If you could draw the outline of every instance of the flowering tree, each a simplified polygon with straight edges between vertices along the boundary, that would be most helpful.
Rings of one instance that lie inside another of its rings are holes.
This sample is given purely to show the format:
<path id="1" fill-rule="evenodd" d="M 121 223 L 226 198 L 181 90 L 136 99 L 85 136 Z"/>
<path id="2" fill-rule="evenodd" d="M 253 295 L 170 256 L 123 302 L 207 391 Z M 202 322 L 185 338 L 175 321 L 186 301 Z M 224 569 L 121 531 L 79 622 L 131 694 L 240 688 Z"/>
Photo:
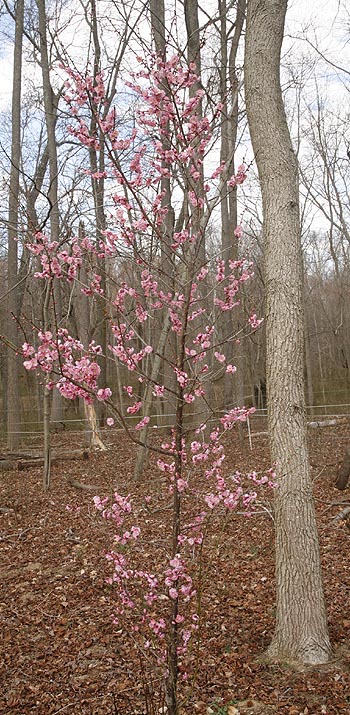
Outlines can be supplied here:
<path id="1" fill-rule="evenodd" d="M 112 426 L 116 418 L 134 442 L 158 452 L 157 466 L 164 475 L 173 506 L 164 571 L 157 575 L 133 564 L 128 547 L 140 538 L 140 527 L 133 523 L 131 500 L 116 493 L 112 505 L 96 496 L 95 504 L 106 518 L 113 518 L 116 526 L 115 547 L 107 556 L 114 566 L 111 582 L 117 585 L 116 619 L 127 619 L 137 611 L 140 620 L 131 629 L 142 637 L 143 648 L 154 653 L 158 667 L 165 667 L 166 701 L 170 715 L 178 711 L 177 682 L 191 636 L 198 626 L 198 612 L 183 604 L 196 600 L 197 592 L 186 555 L 186 549 L 202 549 L 206 521 L 215 507 L 231 511 L 241 504 L 248 512 L 256 492 L 244 492 L 241 475 L 225 476 L 223 436 L 238 422 L 245 421 L 254 408 L 237 407 L 215 419 L 209 402 L 209 385 L 219 370 L 233 377 L 236 365 L 227 362 L 222 346 L 243 337 L 233 334 L 222 335 L 217 328 L 221 315 L 231 312 L 239 303 L 239 287 L 252 277 L 251 266 L 243 259 L 225 262 L 220 255 L 209 261 L 203 249 L 206 228 L 223 192 L 230 192 L 246 179 L 246 167 L 242 164 L 232 177 L 223 161 L 204 181 L 206 160 L 211 156 L 215 126 L 220 120 L 221 105 L 215 106 L 209 117 L 196 112 L 205 92 L 193 89 L 198 81 L 193 64 L 185 67 L 177 56 L 167 61 L 152 55 L 150 67 L 141 59 L 141 69 L 128 85 L 137 105 L 136 124 L 127 137 L 118 133 L 116 107 L 104 113 L 105 92 L 102 74 L 84 78 L 69 68 L 65 97 L 74 120 L 69 131 L 85 146 L 98 150 L 101 132 L 108 158 L 103 174 L 110 187 L 111 206 L 108 226 L 97 243 L 84 236 L 73 238 L 68 245 L 38 233 L 28 247 L 42 262 L 36 277 L 49 282 L 54 278 L 79 282 L 81 268 L 87 254 L 94 256 L 93 266 L 111 264 L 114 278 L 104 290 L 101 272 L 94 268 L 82 290 L 93 300 L 104 300 L 110 323 L 109 359 L 121 365 L 127 378 L 123 387 L 126 405 L 115 398 L 110 387 L 99 387 L 100 370 L 97 359 L 103 348 L 94 342 L 85 346 L 65 329 L 38 331 L 39 349 L 27 342 L 22 346 L 27 370 L 40 370 L 50 376 L 48 386 L 68 399 L 82 398 L 89 404 L 103 400 L 109 413 L 108 424 Z M 149 438 L 152 400 L 171 402 L 176 418 L 169 438 L 160 443 Z M 203 465 L 208 486 L 197 515 L 189 525 L 182 524 L 181 502 L 196 492 L 195 469 Z M 253 313 L 244 332 L 255 330 L 261 321 Z M 255 473 L 250 476 L 253 482 L 272 484 L 269 476 L 258 477 Z M 240 225 L 231 231 L 234 242 L 242 235 Z M 92 106 L 97 115 L 93 124 L 86 119 Z M 125 280 L 129 266 L 133 267 L 133 281 Z M 198 405 L 194 420 L 190 418 L 194 405 Z M 174 381 L 165 382 L 170 371 Z M 170 607 L 164 613 L 164 598 Z"/>

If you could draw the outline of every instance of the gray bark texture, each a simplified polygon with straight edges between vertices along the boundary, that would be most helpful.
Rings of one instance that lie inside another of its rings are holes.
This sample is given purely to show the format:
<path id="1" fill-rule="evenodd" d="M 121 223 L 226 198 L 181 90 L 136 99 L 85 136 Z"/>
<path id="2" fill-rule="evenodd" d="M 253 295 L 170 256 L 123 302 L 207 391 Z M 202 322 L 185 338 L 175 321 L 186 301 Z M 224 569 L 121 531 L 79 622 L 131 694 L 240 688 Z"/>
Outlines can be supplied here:
<path id="1" fill-rule="evenodd" d="M 16 17 L 13 84 L 12 105 L 12 136 L 8 226 L 8 259 L 7 263 L 8 275 L 8 325 L 7 329 L 8 339 L 12 346 L 8 351 L 7 392 L 7 428 L 8 448 L 12 450 L 17 448 L 20 442 L 20 403 L 18 362 L 14 349 L 18 342 L 18 326 L 13 317 L 18 315 L 19 302 L 18 267 L 18 246 L 17 242 L 19 223 L 19 187 L 21 149 L 20 140 L 21 118 L 21 86 L 22 64 L 22 52 L 24 17 L 24 0 L 18 0 L 16 10 Z"/>
<path id="2" fill-rule="evenodd" d="M 292 146 L 284 109 L 280 83 L 280 55 L 288 0 L 248 0 L 245 57 L 245 91 L 249 126 L 259 173 L 263 202 L 266 293 L 267 376 L 268 410 L 271 456 L 276 465 L 278 483 L 275 500 L 276 538 L 276 573 L 277 599 L 275 632 L 268 654 L 272 659 L 294 661 L 315 665 L 326 662 L 331 654 L 323 589 L 319 550 L 308 458 L 304 390 L 303 350 L 304 346 L 303 289 L 297 160 Z"/>
<path id="3" fill-rule="evenodd" d="M 237 142 L 238 124 L 238 79 L 236 66 L 237 54 L 245 18 L 246 0 L 237 0 L 236 20 L 232 40 L 228 40 L 233 28 L 227 26 L 227 0 L 218 0 L 218 7 L 220 18 L 220 99 L 223 105 L 222 113 L 220 162 L 225 162 L 229 167 L 228 176 L 235 174 L 234 155 Z M 238 242 L 235 238 L 233 232 L 237 225 L 237 192 L 236 187 L 227 194 L 225 184 L 220 203 L 221 217 L 221 248 L 227 274 L 229 270 L 229 261 L 238 259 Z M 221 316 L 221 324 L 222 336 L 225 341 L 224 348 L 227 363 L 234 362 L 237 366 L 238 356 L 235 354 L 233 336 L 239 329 L 241 320 L 237 309 L 234 315 L 230 310 Z M 224 373 L 224 405 L 226 409 L 231 409 L 233 405 L 241 405 L 244 401 L 243 383 L 244 379 L 244 372 L 242 364 L 233 383 L 231 374 Z M 238 429 L 241 438 L 244 434 L 239 424 Z"/>
<path id="4" fill-rule="evenodd" d="M 94 147 L 90 147 L 89 152 L 92 192 L 93 192 L 96 226 L 96 244 L 104 240 L 104 231 L 106 227 L 105 204 L 105 181 L 103 176 L 99 179 L 92 176 L 97 172 L 103 172 L 105 168 L 105 141 L 102 130 L 98 132 L 98 108 L 93 100 L 90 127 L 91 134 L 99 133 L 100 148 L 98 152 Z M 102 346 L 102 353 L 98 358 L 98 363 L 100 367 L 99 385 L 103 388 L 107 386 L 107 325 L 106 302 L 107 284 L 106 263 L 104 259 L 99 261 L 98 271 L 101 275 L 101 287 L 104 296 L 98 296 L 97 301 L 98 316 L 95 334 L 96 342 Z M 95 78 L 101 70 L 101 50 L 99 34 L 99 26 L 96 0 L 91 0 L 91 29 L 94 57 L 94 66 L 93 70 Z M 104 423 L 106 415 L 106 408 L 104 402 L 99 402 L 96 407 L 100 425 Z M 111 101 L 112 97 L 106 103 Z"/>
<path id="5" fill-rule="evenodd" d="M 46 0 L 37 0 L 40 41 L 40 58 L 42 74 L 44 106 L 47 137 L 49 172 L 50 182 L 47 197 L 50 208 L 50 240 L 60 242 L 60 216 L 58 198 L 58 158 L 56 136 L 57 102 L 50 80 L 50 65 L 47 34 L 47 21 Z M 60 280 L 54 279 L 52 285 L 53 305 L 50 312 L 48 307 L 48 322 L 52 324 L 51 328 L 54 334 L 62 321 L 62 295 Z M 64 420 L 63 398 L 58 391 L 53 390 L 51 406 L 51 422 L 58 424 Z M 48 408 L 43 408 L 46 415 Z"/>

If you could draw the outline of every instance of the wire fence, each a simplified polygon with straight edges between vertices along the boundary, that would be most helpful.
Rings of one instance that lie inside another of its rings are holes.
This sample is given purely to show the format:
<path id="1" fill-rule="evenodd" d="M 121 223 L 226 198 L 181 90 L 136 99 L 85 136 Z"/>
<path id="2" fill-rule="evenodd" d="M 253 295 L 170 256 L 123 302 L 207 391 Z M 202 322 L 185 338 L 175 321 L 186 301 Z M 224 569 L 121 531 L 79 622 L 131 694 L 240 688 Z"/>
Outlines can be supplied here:
<path id="1" fill-rule="evenodd" d="M 50 420 L 50 428 L 54 436 L 65 435 L 71 437 L 84 438 L 87 444 L 94 432 L 88 420 L 84 417 L 68 417 L 61 420 Z M 307 419 L 316 423 L 335 419 L 350 418 L 350 404 L 338 403 L 334 404 L 307 406 Z M 11 432 L 11 435 L 16 436 L 23 442 L 29 441 L 40 442 L 42 438 L 43 424 L 42 420 L 37 419 L 24 420 L 17 430 Z M 267 433 L 267 409 L 256 409 L 255 413 L 249 417 L 244 425 L 250 446 L 256 430 Z M 150 418 L 150 430 L 156 432 L 169 431 L 174 425 L 175 413 L 171 413 L 164 416 L 154 413 Z M 117 423 L 112 426 L 101 426 L 98 431 L 105 438 L 111 437 L 117 433 L 124 432 L 126 428 Z M 206 420 L 206 424 L 214 424 L 224 411 L 215 411 L 212 417 Z M 186 415 L 189 427 L 191 427 L 191 417 L 196 418 L 197 422 L 200 415 L 194 412 Z M 135 422 L 135 416 L 126 416 L 125 421 L 131 428 Z M 6 434 L 5 424 L 0 422 L 0 428 L 4 438 Z M 322 413 L 316 413 L 318 409 L 322 409 Z"/>

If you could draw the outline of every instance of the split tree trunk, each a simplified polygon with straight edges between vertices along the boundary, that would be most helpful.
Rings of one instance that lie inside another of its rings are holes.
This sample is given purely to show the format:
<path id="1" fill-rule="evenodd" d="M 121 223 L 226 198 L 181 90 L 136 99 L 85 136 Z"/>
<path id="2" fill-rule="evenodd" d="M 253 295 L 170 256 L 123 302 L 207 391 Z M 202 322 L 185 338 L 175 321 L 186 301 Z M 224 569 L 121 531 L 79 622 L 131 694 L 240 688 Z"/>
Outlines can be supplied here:
<path id="1" fill-rule="evenodd" d="M 47 194 L 48 202 L 50 206 L 50 240 L 60 243 L 60 218 L 58 198 L 58 158 L 56 136 L 57 102 L 50 80 L 50 66 L 47 37 L 47 23 L 46 0 L 36 0 L 38 9 L 40 44 L 40 56 L 42 75 L 44 103 L 46 129 L 47 133 L 47 141 L 50 185 Z M 53 278 L 51 294 L 54 302 L 50 310 L 48 302 L 47 313 L 47 329 L 51 326 L 51 331 L 55 335 L 62 319 L 62 304 L 61 285 L 59 279 Z M 63 399 L 59 391 L 53 390 L 51 402 L 51 421 L 56 424 L 64 421 Z M 47 403 L 43 411 L 47 413 Z M 44 401 L 48 402 L 47 396 Z"/>
<path id="2" fill-rule="evenodd" d="M 266 301 L 267 377 L 268 410 L 271 456 L 277 467 L 278 486 L 275 501 L 276 523 L 276 571 L 277 593 L 276 628 L 268 654 L 276 660 L 293 660 L 310 664 L 326 663 L 331 654 L 324 597 L 306 437 L 303 350 L 303 287 L 297 161 L 291 142 L 284 109 L 280 83 L 280 54 L 283 37 L 287 0 L 248 0 L 245 58 L 245 90 L 249 126 L 260 179 L 263 201 Z"/>
<path id="3" fill-rule="evenodd" d="M 237 55 L 245 17 L 246 5 L 246 0 L 238 0 L 233 36 L 230 42 L 229 36 L 232 32 L 233 27 L 227 27 L 227 0 L 218 0 L 218 7 L 220 18 L 220 57 L 221 61 L 220 76 L 220 99 L 222 106 L 220 162 L 224 162 L 229 167 L 228 176 L 232 176 L 235 172 L 234 154 L 236 148 L 239 116 L 238 111 L 238 79 L 236 65 Z M 221 247 L 222 257 L 225 262 L 226 274 L 230 271 L 228 262 L 238 260 L 238 241 L 233 234 L 238 222 L 237 199 L 237 190 L 235 186 L 229 193 L 225 184 L 220 203 L 221 219 Z M 234 334 L 239 332 L 239 313 L 237 309 L 234 315 L 231 311 L 224 312 L 220 318 L 221 333 L 224 340 L 223 349 L 227 363 L 237 363 L 238 359 L 235 350 Z M 223 383 L 224 388 L 223 403 L 224 409 L 230 409 L 237 404 L 242 405 L 244 401 L 243 396 L 244 367 L 241 363 L 232 384 L 232 375 L 224 372 Z M 241 424 L 237 426 L 241 439 L 242 433 Z"/>
<path id="4" fill-rule="evenodd" d="M 21 113 L 21 91 L 22 53 L 24 14 L 24 0 L 18 0 L 16 8 L 16 19 L 12 105 L 12 133 L 11 156 L 8 227 L 8 288 L 9 292 L 8 303 L 8 339 L 13 346 L 17 346 L 18 340 L 18 327 L 14 317 L 18 315 L 18 247 L 17 240 L 18 236 L 19 186 L 21 148 L 20 143 Z M 20 440 L 20 403 L 18 362 L 13 347 L 8 349 L 7 383 L 7 434 L 8 448 L 12 450 L 18 447 Z"/>

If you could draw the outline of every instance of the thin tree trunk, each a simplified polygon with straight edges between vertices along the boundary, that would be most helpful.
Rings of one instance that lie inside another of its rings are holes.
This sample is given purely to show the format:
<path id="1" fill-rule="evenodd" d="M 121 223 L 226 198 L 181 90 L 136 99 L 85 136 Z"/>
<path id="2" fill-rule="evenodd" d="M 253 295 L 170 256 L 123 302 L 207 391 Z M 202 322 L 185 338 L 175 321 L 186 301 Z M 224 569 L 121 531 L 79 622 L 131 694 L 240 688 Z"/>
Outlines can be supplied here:
<path id="1" fill-rule="evenodd" d="M 162 194 L 162 207 L 167 209 L 162 224 L 159 228 L 160 247 L 162 267 L 162 279 L 163 289 L 165 293 L 173 289 L 174 273 L 173 251 L 171 247 L 173 239 L 175 216 L 171 201 L 171 179 L 165 173 L 161 179 L 160 193 Z M 150 0 L 150 9 L 152 36 L 157 54 L 166 62 L 165 11 L 165 5 L 164 0 Z M 162 369 L 166 372 L 162 376 L 162 381 L 176 392 L 176 382 L 173 371 L 167 369 L 167 363 Z M 173 401 L 165 396 L 163 404 L 166 421 L 174 422 L 174 416 L 170 417 L 173 407 Z M 165 131 L 162 137 L 163 146 L 165 151 L 172 150 L 168 122 L 165 127 Z M 140 447 L 138 453 L 138 463 L 135 470 L 135 478 L 139 478 L 143 467 L 142 453 L 146 458 L 146 452 Z M 171 353 L 174 348 L 175 335 L 171 335 L 162 349 L 166 355 Z M 163 82 L 162 88 L 170 97 L 170 92 L 168 84 Z M 152 391 L 148 391 L 146 401 L 152 400 Z M 156 381 L 159 377 L 160 364 L 157 369 Z M 163 161 L 163 168 L 167 166 L 166 161 Z M 168 317 L 164 314 L 164 320 L 168 321 Z M 151 410 L 152 402 L 147 409 Z"/>
<path id="2" fill-rule="evenodd" d="M 18 245 L 17 241 L 19 224 L 19 183 L 21 150 L 20 139 L 21 117 L 21 85 L 22 63 L 22 52 L 24 17 L 24 0 L 17 0 L 16 17 L 12 103 L 12 132 L 11 159 L 8 228 L 8 288 L 9 292 L 8 303 L 8 340 L 14 346 L 8 350 L 7 380 L 7 426 L 8 448 L 13 451 L 18 447 L 20 440 L 20 401 L 18 361 L 14 351 L 18 343 L 18 326 L 13 317 L 17 317 L 19 304 L 18 295 Z"/>
<path id="3" fill-rule="evenodd" d="M 312 368 L 312 362 L 309 336 L 306 332 L 305 337 L 305 358 L 306 376 L 307 398 L 309 411 L 309 415 L 313 417 L 314 411 L 314 400 Z"/>
<path id="4" fill-rule="evenodd" d="M 48 199 L 50 207 L 50 227 L 51 241 L 60 241 L 60 221 L 58 199 L 58 162 L 56 136 L 55 130 L 56 124 L 56 99 L 51 85 L 46 26 L 47 21 L 45 0 L 37 0 L 38 13 L 39 17 L 40 51 L 43 87 L 45 118 L 47 134 L 47 143 L 49 162 L 49 174 L 50 182 L 48 192 Z M 62 310 L 61 285 L 58 280 L 54 279 L 52 289 L 53 300 L 52 315 L 52 332 L 54 333 L 62 319 Z M 56 390 L 52 396 L 51 407 L 51 420 L 56 423 L 63 423 L 63 398 Z"/>
<path id="5" fill-rule="evenodd" d="M 99 140 L 100 148 L 98 152 L 94 147 L 90 147 L 89 152 L 91 178 L 96 224 L 96 239 L 97 245 L 104 240 L 104 231 L 106 227 L 105 206 L 105 182 L 103 174 L 105 167 L 105 141 L 103 132 L 99 130 Z M 106 299 L 107 280 L 105 259 L 100 259 L 99 264 L 101 276 L 100 286 L 103 292 L 103 296 L 98 296 L 97 301 L 98 318 L 96 332 L 96 342 L 102 346 L 102 354 L 96 358 L 100 367 L 99 384 L 103 389 L 107 384 L 107 332 Z M 101 70 L 101 52 L 96 0 L 91 0 L 91 28 L 94 56 L 94 80 Z M 92 136 L 98 130 L 97 116 L 98 108 L 93 101 L 90 128 Z M 97 411 L 101 426 L 106 418 L 106 408 L 103 401 L 98 403 Z M 98 171 L 102 175 L 97 178 Z M 112 99 L 113 94 L 108 101 Z"/>
<path id="6" fill-rule="evenodd" d="M 51 395 L 47 385 L 50 379 L 50 375 L 47 375 L 45 382 L 43 397 L 43 427 L 44 449 L 44 459 L 43 482 L 43 486 L 44 490 L 49 490 L 51 483 L 51 448 L 50 425 L 50 411 Z M 48 329 L 49 317 L 49 309 L 52 286 L 51 281 L 47 281 L 43 311 L 44 332 Z"/>
<path id="7" fill-rule="evenodd" d="M 189 91 L 190 98 L 195 97 L 198 90 L 202 89 L 201 70 L 201 40 L 199 24 L 199 17 L 198 0 L 184 0 L 184 9 L 187 39 L 187 60 L 189 65 L 194 65 L 196 74 L 199 78 L 191 87 Z M 198 234 L 199 248 L 197 255 L 198 265 L 203 266 L 205 263 L 206 248 L 205 241 L 205 233 L 202 229 L 201 225 L 201 221 L 203 214 L 203 210 L 199 206 L 190 208 L 193 232 Z M 203 164 L 197 164 L 196 169 L 199 173 L 200 177 L 197 182 L 193 182 L 190 176 L 188 176 L 188 189 L 193 190 L 199 200 L 204 200 L 205 193 L 204 188 L 204 173 Z M 198 103 L 196 112 L 200 120 L 203 116 L 203 104 L 202 100 Z"/>
<path id="8" fill-rule="evenodd" d="M 245 58 L 245 89 L 249 126 L 260 179 L 263 201 L 266 292 L 267 379 L 268 409 L 271 456 L 277 467 L 278 485 L 275 502 L 276 534 L 276 568 L 277 600 L 275 633 L 269 651 L 270 658 L 280 660 L 293 660 L 310 664 L 325 663 L 331 655 L 323 590 L 319 550 L 308 458 L 304 390 L 303 286 L 297 163 L 291 142 L 285 115 L 279 78 L 281 45 L 283 37 L 287 0 L 248 0 Z"/>
<path id="9" fill-rule="evenodd" d="M 84 408 L 87 424 L 89 431 L 89 446 L 93 449 L 98 449 L 105 452 L 107 448 L 100 438 L 98 425 L 96 412 L 95 408 L 93 404 L 89 404 L 84 401 Z"/>
<path id="10" fill-rule="evenodd" d="M 228 176 L 232 176 L 234 172 L 234 152 L 237 140 L 238 122 L 238 82 L 236 68 L 236 59 L 245 16 L 246 0 L 238 0 L 235 27 L 230 47 L 228 43 L 227 16 L 227 5 L 226 0 L 218 0 L 218 6 L 220 17 L 221 68 L 220 73 L 220 87 L 221 101 L 223 105 L 222 113 L 220 161 L 229 166 Z M 225 270 L 229 272 L 229 261 L 238 259 L 238 242 L 234 235 L 234 231 L 237 225 L 237 192 L 236 187 L 228 193 L 226 183 L 223 188 L 222 198 L 220 203 L 221 215 L 221 243 L 222 257 L 225 262 Z M 222 336 L 225 341 L 223 349 L 228 364 L 234 362 L 234 345 L 232 337 L 238 329 L 238 312 L 233 315 L 232 311 L 228 311 L 220 317 L 221 323 Z M 235 404 L 241 404 L 240 395 L 243 391 L 244 372 L 238 371 L 233 387 L 231 374 L 225 373 L 223 380 L 224 386 L 223 403 L 225 408 L 229 409 Z"/>
<path id="11" fill-rule="evenodd" d="M 157 348 L 157 352 L 154 358 L 153 366 L 150 380 L 147 386 L 145 395 L 143 399 L 143 417 L 150 417 L 153 403 L 153 398 L 152 393 L 154 386 L 158 379 L 160 369 L 169 331 L 170 324 L 169 315 L 167 315 L 164 321 Z M 140 480 L 142 472 L 144 468 L 148 452 L 147 448 L 139 445 L 134 472 L 134 480 Z M 145 443 L 146 442 L 149 428 L 148 424 L 140 431 L 140 440 Z"/>

